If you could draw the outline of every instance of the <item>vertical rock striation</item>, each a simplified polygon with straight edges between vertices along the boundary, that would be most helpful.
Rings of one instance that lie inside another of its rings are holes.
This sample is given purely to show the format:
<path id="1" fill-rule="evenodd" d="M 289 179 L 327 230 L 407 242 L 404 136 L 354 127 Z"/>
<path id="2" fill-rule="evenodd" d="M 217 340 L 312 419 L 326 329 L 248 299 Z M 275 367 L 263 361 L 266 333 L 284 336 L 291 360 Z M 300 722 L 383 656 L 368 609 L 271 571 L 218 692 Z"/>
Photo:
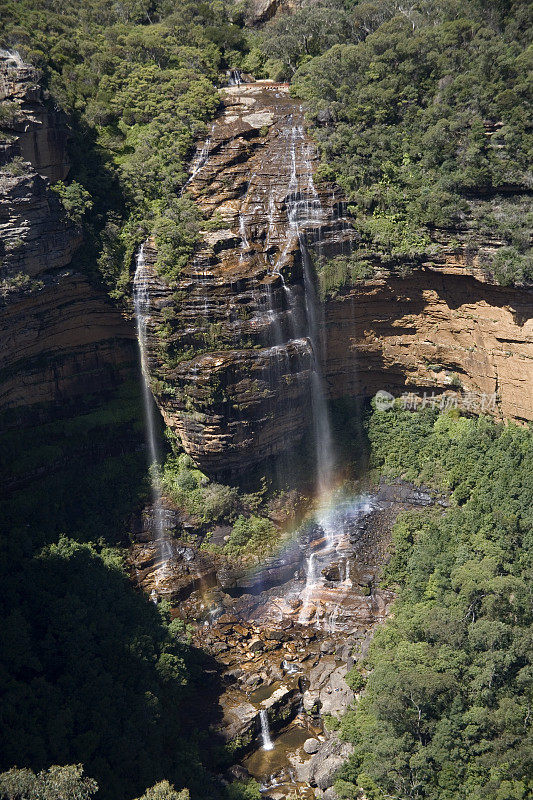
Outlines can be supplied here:
<path id="1" fill-rule="evenodd" d="M 38 84 L 38 73 L 20 60 L 19 55 L 0 51 L 0 98 L 3 112 L 0 122 L 0 321 L 0 411 L 10 411 L 3 419 L 8 424 L 31 423 L 72 409 L 79 401 L 116 387 L 118 381 L 134 374 L 137 360 L 133 327 L 128 325 L 106 296 L 72 267 L 72 258 L 81 243 L 81 231 L 66 217 L 58 197 L 50 188 L 50 182 L 65 178 L 69 167 L 66 148 L 68 133 L 63 115 L 49 106 Z M 11 164 L 15 156 L 21 160 Z"/>
<path id="2" fill-rule="evenodd" d="M 3 117 L 0 121 L 0 130 L 4 131 L 4 140 L 0 145 L 0 165 L 17 155 L 33 165 L 36 171 L 53 182 L 65 179 L 69 170 L 67 147 L 68 132 L 65 116 L 53 106 L 47 94 L 39 85 L 40 75 L 35 68 L 23 62 L 18 54 L 0 50 L 0 101 L 4 107 Z"/>
<path id="3" fill-rule="evenodd" d="M 213 126 L 207 145 L 200 148 L 187 189 L 211 225 L 203 234 L 203 244 L 171 288 L 158 278 L 154 270 L 150 289 L 153 312 L 149 325 L 149 353 L 153 387 L 168 426 L 178 433 L 186 449 L 203 468 L 210 472 L 240 471 L 293 447 L 311 424 L 312 375 L 321 354 L 311 340 L 312 301 L 306 281 L 302 252 L 341 252 L 351 233 L 341 215 L 344 208 L 329 185 L 317 191 L 312 180 L 317 154 L 304 132 L 301 107 L 289 97 L 287 85 L 259 82 L 227 88 L 223 96 L 223 111 Z M 146 256 L 154 263 L 156 255 L 148 246 Z"/>
<path id="4" fill-rule="evenodd" d="M 496 287 L 469 273 L 450 257 L 427 264 L 402 278 L 384 273 L 370 281 L 360 282 L 321 307 L 313 301 L 313 263 L 349 251 L 356 236 L 344 214 L 345 205 L 334 185 L 313 182 L 318 153 L 304 131 L 302 109 L 288 94 L 288 86 L 262 81 L 223 90 L 223 108 L 206 142 L 200 144 L 186 188 L 208 221 L 198 251 L 171 286 L 159 277 L 154 266 L 157 255 L 153 242 L 146 247 L 152 312 L 148 324 L 148 352 L 153 390 L 166 422 L 200 466 L 211 474 L 242 473 L 265 459 L 291 450 L 313 425 L 313 387 L 318 363 L 326 377 L 329 397 L 369 397 L 381 388 L 397 393 L 416 389 L 437 393 L 449 388 L 498 396 L 498 403 L 487 411 L 521 421 L 532 417 L 532 370 L 531 291 Z"/>

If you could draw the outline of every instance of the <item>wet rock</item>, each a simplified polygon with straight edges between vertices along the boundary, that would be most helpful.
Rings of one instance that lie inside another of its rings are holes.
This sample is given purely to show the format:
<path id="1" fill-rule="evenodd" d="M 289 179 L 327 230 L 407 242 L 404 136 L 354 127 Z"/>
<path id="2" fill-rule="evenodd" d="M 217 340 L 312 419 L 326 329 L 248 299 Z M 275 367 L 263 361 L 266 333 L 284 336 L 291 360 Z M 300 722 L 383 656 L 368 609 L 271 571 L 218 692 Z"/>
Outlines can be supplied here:
<path id="1" fill-rule="evenodd" d="M 240 764 L 235 764 L 228 769 L 226 773 L 227 778 L 230 782 L 235 781 L 247 781 L 250 779 L 250 775 L 248 771 L 245 767 Z"/>
<path id="2" fill-rule="evenodd" d="M 212 645 L 211 649 L 213 653 L 218 654 L 225 652 L 229 650 L 229 648 L 228 644 L 222 641 L 218 641 Z"/>
<path id="3" fill-rule="evenodd" d="M 316 738 L 308 738 L 304 743 L 303 747 L 304 751 L 308 754 L 314 754 L 318 751 L 320 743 Z"/>
<path id="4" fill-rule="evenodd" d="M 255 674 L 251 674 L 244 682 L 245 686 L 250 689 L 254 689 L 261 685 L 262 681 L 261 677 Z"/>
<path id="5" fill-rule="evenodd" d="M 319 239 L 323 254 L 335 255 L 357 236 L 347 218 L 341 218 L 337 188 L 325 182 L 312 188 L 312 174 L 320 162 L 316 146 L 307 136 L 300 104 L 289 96 L 289 86 L 260 81 L 251 84 L 226 87 L 221 93 L 221 110 L 212 128 L 206 160 L 186 187 L 208 221 L 216 213 L 223 223 L 216 231 L 204 231 L 194 258 L 181 271 L 176 286 L 168 287 L 151 268 L 156 258 L 153 241 L 146 249 L 150 294 L 159 299 L 149 322 L 148 343 L 150 361 L 175 392 L 155 392 L 168 426 L 179 436 L 185 449 L 208 475 L 239 474 L 266 458 L 288 451 L 301 439 L 310 423 L 308 412 L 314 354 L 307 338 L 294 336 L 283 283 L 290 285 L 295 302 L 305 314 L 305 307 L 300 240 L 286 213 L 295 163 L 298 190 L 304 200 L 320 196 L 320 215 L 298 221 L 303 233 L 309 233 L 309 248 Z M 172 334 L 173 347 L 194 354 L 170 370 L 162 362 L 155 327 L 161 323 L 160 308 L 170 303 L 175 312 Z M 262 580 L 271 586 L 292 579 L 297 565 L 287 557 L 263 571 Z M 230 585 L 258 588 L 248 573 L 242 574 Z M 206 342 L 213 334 L 216 329 L 216 340 L 209 352 L 205 352 Z M 177 292 L 184 301 L 172 301 Z"/>
<path id="6" fill-rule="evenodd" d="M 269 630 L 267 634 L 267 638 L 278 642 L 283 641 L 287 639 L 287 633 L 282 630 Z"/>
<path id="7" fill-rule="evenodd" d="M 338 563 L 333 563 L 329 565 L 322 569 L 322 574 L 326 580 L 332 582 L 336 582 L 341 580 L 341 574 L 340 567 Z"/>
<path id="8" fill-rule="evenodd" d="M 320 712 L 320 701 L 316 693 L 308 690 L 303 693 L 302 699 L 303 707 L 305 711 L 313 716 L 317 716 Z"/>

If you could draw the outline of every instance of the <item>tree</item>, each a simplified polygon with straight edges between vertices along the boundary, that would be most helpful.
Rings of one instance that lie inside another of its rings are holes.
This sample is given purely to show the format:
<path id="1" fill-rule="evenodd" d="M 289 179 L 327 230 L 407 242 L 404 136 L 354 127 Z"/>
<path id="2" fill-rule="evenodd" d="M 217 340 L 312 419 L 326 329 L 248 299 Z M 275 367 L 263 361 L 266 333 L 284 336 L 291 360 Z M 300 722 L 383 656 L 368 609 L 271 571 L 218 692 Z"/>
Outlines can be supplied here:
<path id="1" fill-rule="evenodd" d="M 98 785 L 95 780 L 83 775 L 83 767 L 80 763 L 76 765 L 60 766 L 54 765 L 36 775 L 31 770 L 14 768 L 0 775 L 0 795 L 8 800 L 88 800 L 98 791 Z"/>
<path id="2" fill-rule="evenodd" d="M 146 791 L 139 800 L 189 800 L 190 797 L 189 792 L 186 788 L 178 792 L 168 781 L 165 780 L 160 782 L 148 789 Z"/>

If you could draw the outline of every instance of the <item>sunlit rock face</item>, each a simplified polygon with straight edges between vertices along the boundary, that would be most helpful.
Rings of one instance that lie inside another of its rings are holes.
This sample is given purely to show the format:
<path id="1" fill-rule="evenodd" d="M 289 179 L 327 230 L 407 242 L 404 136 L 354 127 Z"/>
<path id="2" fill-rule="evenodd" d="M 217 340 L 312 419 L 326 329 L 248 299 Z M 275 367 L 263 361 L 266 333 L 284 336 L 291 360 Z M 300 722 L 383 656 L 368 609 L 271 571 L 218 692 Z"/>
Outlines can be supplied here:
<path id="1" fill-rule="evenodd" d="M 251 0 L 247 3 L 245 12 L 247 24 L 255 27 L 263 25 L 277 15 L 288 12 L 302 6 L 302 0 Z"/>
<path id="2" fill-rule="evenodd" d="M 302 109 L 289 95 L 287 86 L 264 82 L 227 88 L 223 94 L 224 108 L 212 128 L 208 142 L 199 148 L 187 189 L 214 228 L 203 234 L 203 244 L 171 288 L 154 274 L 150 289 L 153 313 L 149 325 L 149 357 L 154 390 L 167 425 L 179 435 L 186 449 L 202 468 L 212 473 L 241 472 L 270 456 L 289 450 L 311 425 L 311 376 L 314 360 L 322 357 L 320 342 L 312 342 L 310 319 L 319 312 L 305 277 L 302 253 L 340 253 L 352 233 L 342 217 L 343 207 L 332 186 L 314 186 L 313 175 L 317 160 L 316 150 L 304 132 Z M 146 259 L 155 261 L 155 251 L 146 247 Z"/>
<path id="3" fill-rule="evenodd" d="M 422 400 L 447 391 L 451 402 L 458 401 L 458 407 L 474 413 L 485 412 L 500 418 L 521 422 L 533 419 L 533 290 L 524 288 L 514 289 L 490 285 L 469 274 L 458 259 L 444 264 L 432 264 L 403 278 L 388 277 L 364 282 L 346 291 L 327 303 L 325 313 L 327 336 L 326 378 L 330 397 L 369 397 L 381 389 L 399 395 L 412 392 Z"/>
<path id="4" fill-rule="evenodd" d="M 269 457 L 289 452 L 313 426 L 312 383 L 319 362 L 328 397 L 370 397 L 380 388 L 394 393 L 452 390 L 489 397 L 487 411 L 503 418 L 522 420 L 532 418 L 532 291 L 525 289 L 506 289 L 487 283 L 480 265 L 472 270 L 454 249 L 452 232 L 442 232 L 442 254 L 403 277 L 382 270 L 375 279 L 361 282 L 320 306 L 313 290 L 315 262 L 350 250 L 357 237 L 345 216 L 345 202 L 336 187 L 313 179 L 318 165 L 317 151 L 305 132 L 302 108 L 288 93 L 288 86 L 261 81 L 227 88 L 222 94 L 223 107 L 204 142 L 200 142 L 186 189 L 208 219 L 201 246 L 171 288 L 152 268 L 149 288 L 152 313 L 148 323 L 148 354 L 153 390 L 166 422 L 202 469 L 212 474 L 243 473 Z M 146 246 L 147 265 L 156 263 L 154 242 Z"/>

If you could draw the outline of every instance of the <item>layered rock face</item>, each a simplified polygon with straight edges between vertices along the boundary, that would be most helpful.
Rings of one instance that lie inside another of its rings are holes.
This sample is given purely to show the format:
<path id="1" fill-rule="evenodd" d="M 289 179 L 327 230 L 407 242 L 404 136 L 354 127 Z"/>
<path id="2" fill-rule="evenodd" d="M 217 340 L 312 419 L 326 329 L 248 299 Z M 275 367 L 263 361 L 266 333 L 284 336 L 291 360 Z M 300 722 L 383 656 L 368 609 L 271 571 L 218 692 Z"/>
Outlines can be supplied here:
<path id="1" fill-rule="evenodd" d="M 393 393 L 459 391 L 466 397 L 477 394 L 472 411 L 487 411 L 503 418 L 526 420 L 533 415 L 531 290 L 507 289 L 486 283 L 479 269 L 471 274 L 453 252 L 402 277 L 389 273 L 359 284 L 322 306 L 316 300 L 314 262 L 348 251 L 356 236 L 345 217 L 343 200 L 334 186 L 313 182 L 318 154 L 304 131 L 301 107 L 288 94 L 288 87 L 264 81 L 223 90 L 223 109 L 213 126 L 208 140 L 199 147 L 187 188 L 210 224 L 202 245 L 171 288 L 156 275 L 154 244 L 145 247 L 151 309 L 148 325 L 148 352 L 154 391 L 167 424 L 178 434 L 186 449 L 204 470 L 216 474 L 244 471 L 268 457 L 290 451 L 313 423 L 312 385 L 320 371 L 324 372 L 329 398 L 371 396 L 381 388 Z"/>
<path id="2" fill-rule="evenodd" d="M 114 387 L 119 379 L 134 374 L 137 358 L 134 332 L 102 292 L 94 288 L 85 276 L 71 269 L 72 257 L 81 243 L 81 232 L 65 215 L 58 197 L 50 188 L 50 180 L 64 178 L 69 170 L 66 152 L 67 130 L 61 115 L 47 108 L 33 69 L 21 63 L 18 56 L 1 52 L 0 57 L 0 97 L 8 113 L 0 123 L 0 323 L 0 411 L 11 410 L 11 422 L 35 419 L 35 412 L 25 413 L 22 409 L 41 405 L 41 418 L 45 418 L 75 400 Z M 28 160 L 13 167 L 8 163 L 15 155 Z"/>
<path id="3" fill-rule="evenodd" d="M 327 346 L 326 371 L 330 397 L 369 397 L 382 389 L 396 395 L 414 391 L 423 400 L 446 391 L 457 394 L 459 407 L 475 412 L 485 411 L 500 418 L 524 421 L 533 419 L 533 290 L 509 289 L 485 283 L 468 274 L 459 266 L 450 264 L 445 267 L 420 269 L 403 278 L 388 278 L 365 281 L 326 304 Z"/>
<path id="4" fill-rule="evenodd" d="M 154 389 L 167 424 L 178 433 L 186 449 L 204 470 L 216 473 L 241 470 L 293 447 L 311 423 L 311 384 L 319 366 L 321 346 L 315 334 L 319 312 L 312 279 L 312 252 L 341 252 L 351 233 L 341 215 L 343 208 L 330 185 L 317 190 L 312 180 L 317 153 L 304 133 L 301 109 L 288 95 L 288 86 L 260 82 L 250 85 L 231 87 L 224 92 L 224 108 L 204 146 L 199 150 L 187 188 L 214 229 L 204 233 L 202 246 L 171 289 L 151 271 L 149 282 L 152 311 L 148 325 L 150 370 Z M 145 253 L 148 264 L 156 258 L 149 246 Z"/>
<path id="5" fill-rule="evenodd" d="M 67 130 L 64 115 L 52 107 L 39 84 L 39 72 L 23 62 L 18 54 L 0 50 L 0 102 L 4 102 L 5 116 L 0 122 L 0 128 L 10 132 L 11 136 L 0 145 L 0 165 L 15 156 L 20 156 L 33 165 L 37 172 L 53 181 L 64 179 L 68 175 L 69 165 L 67 150 Z"/>
<path id="6" fill-rule="evenodd" d="M 302 0 L 251 0 L 246 7 L 246 21 L 248 25 L 255 27 L 263 25 L 277 15 L 282 13 L 286 13 L 302 5 Z"/>

